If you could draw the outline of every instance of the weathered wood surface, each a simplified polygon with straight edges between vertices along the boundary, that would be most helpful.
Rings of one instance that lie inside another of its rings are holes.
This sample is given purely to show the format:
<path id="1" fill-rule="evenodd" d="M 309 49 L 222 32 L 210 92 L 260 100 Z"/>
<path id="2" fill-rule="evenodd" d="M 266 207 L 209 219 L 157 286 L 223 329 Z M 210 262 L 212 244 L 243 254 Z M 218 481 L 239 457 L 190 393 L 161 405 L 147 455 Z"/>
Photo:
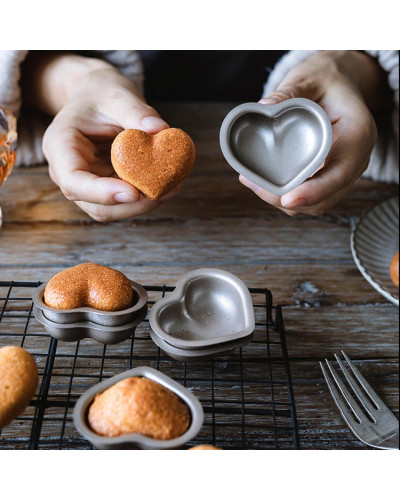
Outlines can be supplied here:
<path id="1" fill-rule="evenodd" d="M 363 211 L 397 193 L 397 187 L 364 180 L 358 181 L 352 193 L 328 214 L 315 218 L 304 216 L 290 218 L 265 204 L 239 183 L 236 174 L 226 163 L 221 154 L 218 141 L 219 125 L 233 104 L 228 103 L 163 105 L 158 108 L 170 124 L 190 132 L 196 144 L 198 154 L 195 170 L 183 184 L 181 193 L 158 210 L 135 219 L 104 224 L 94 222 L 64 197 L 50 180 L 45 166 L 15 170 L 0 191 L 0 200 L 5 220 L 0 236 L 0 280 L 44 281 L 63 268 L 85 261 L 92 261 L 115 267 L 145 285 L 163 284 L 174 285 L 183 273 L 199 267 L 219 267 L 236 274 L 250 287 L 267 287 L 273 292 L 274 304 L 282 304 L 296 403 L 301 447 L 333 449 L 364 448 L 347 429 L 331 399 L 317 363 L 342 349 L 350 356 L 394 412 L 398 415 L 398 309 L 389 303 L 368 284 L 359 272 L 352 258 L 349 242 L 352 224 Z M 42 328 L 33 319 L 30 327 L 35 335 L 26 338 L 26 346 L 38 355 L 47 351 L 48 338 L 41 336 Z M 57 358 L 59 390 L 67 390 L 72 358 Z M 20 320 L 11 318 L 3 323 L 11 334 L 20 328 Z M 58 425 L 49 423 L 44 430 L 50 439 L 59 433 Z M 179 378 L 176 366 L 165 359 L 163 366 Z M 126 369 L 126 359 L 104 370 Z M 84 374 L 88 374 L 94 367 L 81 365 Z M 73 433 L 73 424 L 68 422 L 68 432 Z"/>

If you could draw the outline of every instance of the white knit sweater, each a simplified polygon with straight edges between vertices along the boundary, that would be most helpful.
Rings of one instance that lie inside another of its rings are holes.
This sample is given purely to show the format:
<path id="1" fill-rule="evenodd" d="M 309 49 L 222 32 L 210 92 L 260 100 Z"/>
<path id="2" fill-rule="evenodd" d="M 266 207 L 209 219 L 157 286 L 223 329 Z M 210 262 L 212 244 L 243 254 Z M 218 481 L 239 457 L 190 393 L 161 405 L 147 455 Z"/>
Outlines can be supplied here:
<path id="1" fill-rule="evenodd" d="M 0 51 L 0 104 L 5 105 L 20 118 L 18 128 L 19 140 L 19 146 L 17 158 L 17 165 L 31 165 L 45 163 L 41 145 L 44 132 L 49 123 L 48 118 L 38 113 L 21 114 L 21 93 L 19 83 L 21 72 L 21 65 L 27 55 L 28 51 Z M 391 111 L 391 116 L 387 117 L 386 126 L 379 130 L 378 140 L 374 148 L 368 168 L 364 175 L 373 179 L 388 182 L 399 182 L 399 56 L 398 51 L 377 51 L 365 51 L 377 60 L 382 68 L 387 73 L 388 83 L 393 92 L 393 107 Z M 137 51 L 91 51 L 91 55 L 104 59 L 118 68 L 122 73 L 140 86 L 143 84 L 143 70 L 141 61 Z M 294 67 L 317 51 L 299 51 L 295 50 L 288 53 L 278 62 L 270 74 L 264 88 L 262 97 L 274 91 L 288 72 Z"/>

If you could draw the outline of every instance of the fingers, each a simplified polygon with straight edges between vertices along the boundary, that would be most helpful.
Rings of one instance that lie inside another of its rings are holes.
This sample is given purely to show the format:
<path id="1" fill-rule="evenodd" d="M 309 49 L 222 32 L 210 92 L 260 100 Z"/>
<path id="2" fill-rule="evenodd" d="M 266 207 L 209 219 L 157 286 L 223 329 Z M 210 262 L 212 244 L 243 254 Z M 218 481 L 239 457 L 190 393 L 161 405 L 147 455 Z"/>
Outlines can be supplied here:
<path id="1" fill-rule="evenodd" d="M 280 200 L 280 196 L 275 195 L 267 191 L 246 178 L 240 174 L 239 180 L 242 184 L 251 190 L 261 199 L 267 203 L 279 209 L 290 216 L 298 215 L 296 211 L 289 210 L 283 207 L 282 206 Z"/>
<path id="2" fill-rule="evenodd" d="M 259 103 L 269 105 L 278 103 L 289 99 L 298 97 L 307 98 L 316 102 L 320 99 L 323 94 L 322 89 L 315 82 L 302 80 L 296 81 L 292 76 L 291 78 L 281 83 L 277 90 L 265 97 L 259 100 Z"/>
<path id="3" fill-rule="evenodd" d="M 259 103 L 269 105 L 278 103 L 286 100 L 292 98 L 298 97 L 298 94 L 295 88 L 286 87 L 277 90 L 265 97 L 259 100 Z"/>
<path id="4" fill-rule="evenodd" d="M 250 189 L 260 198 L 267 203 L 277 208 L 290 216 L 295 216 L 301 214 L 316 216 L 322 215 L 335 206 L 352 188 L 359 175 L 355 174 L 349 182 L 344 181 L 339 183 L 340 187 L 336 190 L 330 189 L 325 190 L 316 183 L 310 183 L 316 179 L 312 178 L 294 190 L 280 197 L 272 194 L 248 180 L 240 176 L 239 180 L 244 185 Z M 361 170 L 365 170 L 368 165 L 368 158 L 362 163 Z M 293 202 L 288 201 L 291 197 L 295 198 Z M 318 197 L 314 195 L 314 191 L 318 191 Z M 328 179 L 326 184 L 329 186 L 328 175 L 324 180 Z M 318 171 L 324 172 L 325 168 Z M 334 172 L 334 166 L 332 166 L 332 172 Z"/>
<path id="5" fill-rule="evenodd" d="M 59 186 L 63 193 L 69 200 L 108 205 L 115 205 L 119 203 L 135 202 L 139 199 L 140 193 L 135 187 L 119 179 L 110 177 L 99 177 L 89 170 L 96 167 L 96 161 L 101 162 L 101 160 L 96 160 L 92 143 L 77 130 L 73 128 L 59 128 L 56 123 L 53 128 L 49 127 L 44 139 L 44 151 L 49 164 L 49 171 L 51 179 Z"/>
<path id="6" fill-rule="evenodd" d="M 160 116 L 156 110 L 135 94 L 125 89 L 114 89 L 113 98 L 108 98 L 101 103 L 101 112 L 106 114 L 119 126 L 124 129 L 140 129 L 150 134 L 154 134 L 170 127 Z"/>
<path id="7" fill-rule="evenodd" d="M 372 123 L 368 127 L 368 120 L 362 120 L 358 125 L 356 119 L 351 125 L 351 134 L 346 125 L 337 123 L 336 130 L 340 128 L 340 135 L 334 139 L 331 150 L 325 161 L 324 166 L 318 170 L 315 174 L 294 190 L 282 196 L 280 202 L 282 206 L 288 209 L 295 209 L 299 207 L 316 206 L 333 197 L 337 192 L 341 192 L 347 185 L 351 184 L 366 170 L 375 139 L 375 130 Z"/>
<path id="8" fill-rule="evenodd" d="M 79 201 L 75 203 L 94 220 L 100 222 L 106 222 L 134 217 L 154 210 L 159 207 L 162 203 L 161 201 L 153 201 L 143 196 L 141 196 L 138 201 L 131 203 L 125 203 L 113 206 L 109 206 L 98 204 Z"/>
<path id="9" fill-rule="evenodd" d="M 76 204 L 92 218 L 99 222 L 107 222 L 134 217 L 153 211 L 161 205 L 168 199 L 172 198 L 179 190 L 179 186 L 159 200 L 151 200 L 143 195 L 141 195 L 137 202 L 130 203 L 126 203 L 113 206 L 108 206 L 92 203 L 78 201 Z"/>

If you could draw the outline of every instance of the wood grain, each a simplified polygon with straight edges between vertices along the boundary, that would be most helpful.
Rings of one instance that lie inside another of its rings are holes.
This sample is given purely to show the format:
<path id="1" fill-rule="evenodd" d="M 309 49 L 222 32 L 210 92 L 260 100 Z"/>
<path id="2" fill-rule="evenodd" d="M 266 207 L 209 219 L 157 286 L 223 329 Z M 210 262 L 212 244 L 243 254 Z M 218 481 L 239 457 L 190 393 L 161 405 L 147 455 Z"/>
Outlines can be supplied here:
<path id="1" fill-rule="evenodd" d="M 0 190 L 0 203 L 3 210 L 4 224 L 0 234 L 0 280 L 45 281 L 62 269 L 83 262 L 95 262 L 115 267 L 144 285 L 164 284 L 173 286 L 184 273 L 200 267 L 218 267 L 234 273 L 250 287 L 267 287 L 273 292 L 274 304 L 282 304 L 298 421 L 301 448 L 309 449 L 358 449 L 365 448 L 348 430 L 329 395 L 318 364 L 325 357 L 331 358 L 342 349 L 350 356 L 390 408 L 398 415 L 398 309 L 388 302 L 365 281 L 354 263 L 350 248 L 350 234 L 356 219 L 367 209 L 399 192 L 396 186 L 361 179 L 342 202 L 325 215 L 314 218 L 306 216 L 291 218 L 264 203 L 238 182 L 238 176 L 223 159 L 219 146 L 219 127 L 227 113 L 236 103 L 181 103 L 156 106 L 171 126 L 182 128 L 191 135 L 197 147 L 197 163 L 189 178 L 184 182 L 180 194 L 155 211 L 138 218 L 110 223 L 97 223 L 66 199 L 49 178 L 46 166 L 16 169 Z M 75 345 L 58 344 L 50 393 L 70 400 L 64 441 L 72 447 L 79 443 L 85 448 L 87 442 L 78 437 L 71 420 L 71 409 L 78 395 L 100 377 L 101 368 L 106 377 L 130 367 L 128 344 L 106 348 L 112 356 L 101 365 L 102 346 L 83 340 L 78 350 L 88 356 L 77 357 L 73 387 L 69 388 Z M 269 410 L 259 393 L 266 376 L 255 362 L 245 365 L 250 380 L 245 382 L 246 398 L 266 411 L 246 423 L 249 431 L 244 447 L 274 447 Z M 0 343 L 20 343 L 23 337 L 25 347 L 35 354 L 43 376 L 49 339 L 35 319 L 30 320 L 28 336 L 20 333 L 26 319 L 5 316 L 0 323 Z M 241 389 L 235 378 L 235 369 L 229 370 L 229 359 L 215 362 L 215 374 L 228 380 L 223 391 L 214 393 L 214 403 L 218 404 L 230 397 L 235 402 Z M 48 409 L 42 435 L 48 448 L 54 447 L 58 438 L 65 410 L 56 405 Z M 135 340 L 136 363 L 152 358 L 156 348 L 149 339 L 145 324 Z M 29 432 L 34 408 L 29 406 L 26 414 L 0 436 L 15 439 L 13 447 L 24 447 L 17 437 L 19 432 Z M 215 431 L 217 440 L 228 444 L 233 415 L 218 414 Z M 162 355 L 159 368 L 179 380 L 183 380 L 182 365 Z M 207 380 L 211 364 L 207 362 L 189 368 L 187 375 L 189 384 L 197 378 Z M 283 382 L 274 387 L 277 404 L 286 402 L 284 373 L 278 364 L 273 375 Z M 286 433 L 287 418 L 277 416 L 277 429 L 283 447 L 291 448 L 293 443 Z M 213 398 L 206 382 L 196 385 L 195 390 L 210 408 Z M 205 428 L 199 439 L 208 439 L 213 428 L 211 413 L 207 411 Z M 27 312 L 23 289 L 18 291 L 22 299 L 13 303 L 16 314 Z M 263 355 L 262 346 L 254 343 L 245 352 L 254 359 Z M 271 355 L 280 356 L 280 342 L 271 346 Z M 260 302 L 260 296 L 253 296 L 255 303 Z"/>

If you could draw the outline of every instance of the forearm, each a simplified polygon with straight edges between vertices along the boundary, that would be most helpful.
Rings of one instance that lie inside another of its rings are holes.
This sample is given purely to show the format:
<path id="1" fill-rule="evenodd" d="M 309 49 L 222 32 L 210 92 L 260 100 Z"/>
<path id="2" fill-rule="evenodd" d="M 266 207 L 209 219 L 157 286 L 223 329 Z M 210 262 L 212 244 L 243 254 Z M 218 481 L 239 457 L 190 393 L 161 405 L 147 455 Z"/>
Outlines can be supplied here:
<path id="1" fill-rule="evenodd" d="M 108 63 L 100 59 L 84 57 L 75 54 L 59 52 L 31 51 L 23 65 L 21 83 L 23 100 L 24 104 L 53 116 L 59 112 L 73 95 L 87 83 L 89 83 L 92 76 L 101 77 L 105 82 L 119 80 L 134 93 L 138 93 L 137 88 Z M 101 90 L 93 88 L 92 91 Z"/>

